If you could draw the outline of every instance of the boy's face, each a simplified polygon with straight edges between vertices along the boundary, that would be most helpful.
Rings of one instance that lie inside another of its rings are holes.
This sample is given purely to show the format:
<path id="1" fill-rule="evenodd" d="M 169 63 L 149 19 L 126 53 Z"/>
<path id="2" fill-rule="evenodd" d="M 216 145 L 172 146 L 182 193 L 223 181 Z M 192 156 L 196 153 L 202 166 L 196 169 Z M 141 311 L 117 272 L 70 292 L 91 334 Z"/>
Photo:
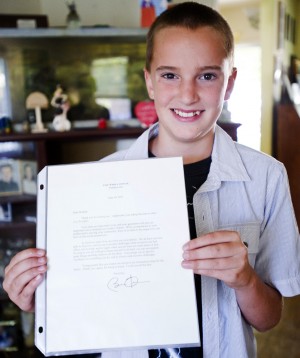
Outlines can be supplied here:
<path id="1" fill-rule="evenodd" d="M 149 96 L 154 100 L 160 124 L 159 141 L 161 146 L 176 146 L 180 148 L 187 143 L 200 144 L 206 143 L 212 150 L 214 127 L 222 109 L 224 100 L 229 98 L 233 87 L 236 71 L 232 71 L 231 65 L 223 46 L 223 38 L 214 30 L 207 27 L 202 27 L 192 31 L 182 27 L 170 27 L 161 30 L 156 34 L 150 73 L 145 70 L 145 78 Z M 203 137 L 209 140 L 203 142 Z"/>

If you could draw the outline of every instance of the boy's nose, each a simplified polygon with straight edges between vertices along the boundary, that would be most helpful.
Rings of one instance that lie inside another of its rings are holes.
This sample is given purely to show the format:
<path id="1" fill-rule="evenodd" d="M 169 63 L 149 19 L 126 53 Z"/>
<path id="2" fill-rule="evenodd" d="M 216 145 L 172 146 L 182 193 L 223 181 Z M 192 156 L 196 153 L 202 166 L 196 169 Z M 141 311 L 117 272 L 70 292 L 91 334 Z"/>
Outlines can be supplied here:
<path id="1" fill-rule="evenodd" d="M 197 90 L 197 88 L 194 82 L 192 81 L 185 81 L 181 83 L 180 90 L 180 95 L 181 101 L 185 104 L 191 104 L 197 102 L 199 99 L 199 94 Z"/>

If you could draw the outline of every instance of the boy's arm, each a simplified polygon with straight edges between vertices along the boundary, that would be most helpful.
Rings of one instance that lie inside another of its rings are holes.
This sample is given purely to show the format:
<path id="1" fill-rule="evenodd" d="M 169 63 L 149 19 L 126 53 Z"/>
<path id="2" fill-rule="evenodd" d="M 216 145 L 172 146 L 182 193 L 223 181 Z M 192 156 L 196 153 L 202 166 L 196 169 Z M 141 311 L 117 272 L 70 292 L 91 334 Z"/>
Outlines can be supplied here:
<path id="1" fill-rule="evenodd" d="M 34 296 L 36 288 L 40 284 L 47 269 L 47 259 L 45 255 L 45 251 L 43 250 L 31 248 L 32 249 L 27 249 L 20 252 L 14 256 L 9 264 L 5 269 L 5 277 L 3 283 L 3 289 L 7 292 L 10 299 L 20 308 L 25 311 L 30 312 L 34 312 Z"/>
<path id="2" fill-rule="evenodd" d="M 282 298 L 280 292 L 264 283 L 258 276 L 250 265 L 248 259 L 248 253 L 246 247 L 241 240 L 237 232 L 229 231 L 219 231 L 204 235 L 190 241 L 184 245 L 184 249 L 182 267 L 192 269 L 197 274 L 213 277 L 222 281 L 235 290 L 238 304 L 244 317 L 253 327 L 259 331 L 265 331 L 274 327 L 280 321 L 282 309 Z"/>
<path id="3" fill-rule="evenodd" d="M 257 275 L 253 269 L 253 274 L 251 279 L 247 286 L 243 288 L 235 289 L 237 301 L 245 319 L 257 330 L 262 332 L 271 329 L 279 323 L 281 316 L 283 304 L 282 296 L 277 290 L 263 282 Z"/>

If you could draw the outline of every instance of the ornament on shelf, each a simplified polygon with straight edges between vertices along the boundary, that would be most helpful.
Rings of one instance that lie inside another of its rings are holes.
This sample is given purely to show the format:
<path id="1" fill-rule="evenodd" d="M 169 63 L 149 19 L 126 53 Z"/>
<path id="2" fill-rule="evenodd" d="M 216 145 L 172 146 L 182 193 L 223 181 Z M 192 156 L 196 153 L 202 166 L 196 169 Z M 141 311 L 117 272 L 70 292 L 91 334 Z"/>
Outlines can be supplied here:
<path id="1" fill-rule="evenodd" d="M 41 109 L 45 109 L 48 108 L 49 102 L 45 94 L 35 91 L 37 92 L 33 92 L 27 97 L 26 102 L 26 108 L 29 109 L 34 109 L 35 111 L 35 118 L 36 122 L 31 131 L 35 133 L 47 132 L 49 130 L 45 128 L 43 124 L 42 119 Z"/>
<path id="2" fill-rule="evenodd" d="M 77 12 L 75 1 L 72 1 L 70 2 L 66 0 L 66 4 L 69 10 L 69 12 L 66 19 L 66 24 L 68 28 L 72 29 L 76 29 L 81 27 L 81 20 Z"/>
<path id="3" fill-rule="evenodd" d="M 157 121 L 158 119 L 157 113 L 155 107 L 154 102 L 149 100 L 145 100 L 137 103 L 134 109 L 135 114 L 137 118 L 141 123 L 142 127 L 148 127 Z"/>
<path id="4" fill-rule="evenodd" d="M 155 19 L 156 15 L 155 11 L 155 7 L 152 1 L 153 0 L 142 0 L 140 4 L 141 8 L 141 27 L 146 28 L 150 27 L 153 22 Z"/>
<path id="5" fill-rule="evenodd" d="M 69 131 L 71 128 L 71 124 L 69 120 L 67 118 L 67 113 L 70 108 L 70 104 L 67 95 L 63 93 L 63 91 L 60 85 L 57 85 L 56 91 L 55 91 L 52 99 L 51 100 L 51 104 L 55 109 L 56 107 L 56 112 L 55 116 L 53 120 L 53 126 L 54 130 L 59 131 Z"/>

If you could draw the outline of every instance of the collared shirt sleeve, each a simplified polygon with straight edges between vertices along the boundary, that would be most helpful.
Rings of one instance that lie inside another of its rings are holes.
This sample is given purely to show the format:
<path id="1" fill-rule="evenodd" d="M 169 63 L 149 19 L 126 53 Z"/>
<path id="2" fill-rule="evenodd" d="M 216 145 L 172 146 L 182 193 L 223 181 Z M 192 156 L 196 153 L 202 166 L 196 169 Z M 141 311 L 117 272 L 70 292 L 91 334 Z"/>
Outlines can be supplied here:
<path id="1" fill-rule="evenodd" d="M 265 202 L 265 218 L 261 228 L 262 232 L 260 237 L 258 254 L 256 260 L 255 269 L 258 274 L 264 281 L 277 289 L 282 295 L 287 297 L 296 295 L 300 293 L 300 244 L 299 233 L 293 208 L 290 193 L 287 174 L 284 166 L 277 163 L 276 167 L 270 167 L 269 171 L 270 175 L 267 179 L 266 195 Z"/>

